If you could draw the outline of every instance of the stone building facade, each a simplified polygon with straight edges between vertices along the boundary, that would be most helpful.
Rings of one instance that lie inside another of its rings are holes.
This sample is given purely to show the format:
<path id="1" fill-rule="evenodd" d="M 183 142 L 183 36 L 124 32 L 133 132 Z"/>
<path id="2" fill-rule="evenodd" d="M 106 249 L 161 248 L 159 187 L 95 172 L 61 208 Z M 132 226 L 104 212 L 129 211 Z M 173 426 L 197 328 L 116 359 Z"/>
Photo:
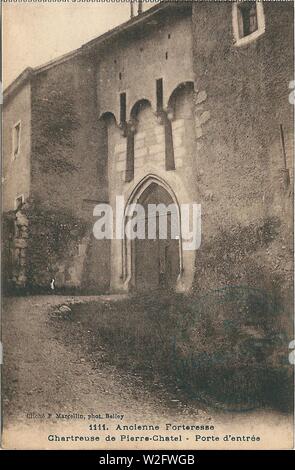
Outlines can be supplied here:
<path id="1" fill-rule="evenodd" d="M 207 291 L 229 285 L 246 285 L 279 291 L 286 303 L 291 302 L 292 276 L 292 203 L 293 107 L 289 101 L 289 84 L 293 79 L 293 2 L 201 2 L 162 2 L 69 54 L 41 67 L 26 70 L 4 93 L 4 207 L 8 238 L 4 245 L 7 284 L 25 287 L 46 287 L 54 277 L 56 286 L 94 292 L 148 290 L 165 286 L 180 291 Z M 123 196 L 126 204 L 139 203 L 199 203 L 202 208 L 202 243 L 197 251 L 183 251 L 181 231 L 178 240 L 154 241 L 98 240 L 93 237 L 94 207 L 99 203 L 110 203 L 115 213 L 117 195 Z"/>

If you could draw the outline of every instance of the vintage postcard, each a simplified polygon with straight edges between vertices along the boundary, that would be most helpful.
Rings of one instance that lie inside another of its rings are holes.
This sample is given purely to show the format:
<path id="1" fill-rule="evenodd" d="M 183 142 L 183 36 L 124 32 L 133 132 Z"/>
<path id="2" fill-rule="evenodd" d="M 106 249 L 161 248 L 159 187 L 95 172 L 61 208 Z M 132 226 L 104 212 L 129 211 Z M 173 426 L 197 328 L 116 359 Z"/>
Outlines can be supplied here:
<path id="1" fill-rule="evenodd" d="M 211 449 L 293 449 L 294 334 L 293 329 L 293 267 L 294 1 L 2 0 L 3 49 L 2 210 L 2 449 L 188 450 Z"/>

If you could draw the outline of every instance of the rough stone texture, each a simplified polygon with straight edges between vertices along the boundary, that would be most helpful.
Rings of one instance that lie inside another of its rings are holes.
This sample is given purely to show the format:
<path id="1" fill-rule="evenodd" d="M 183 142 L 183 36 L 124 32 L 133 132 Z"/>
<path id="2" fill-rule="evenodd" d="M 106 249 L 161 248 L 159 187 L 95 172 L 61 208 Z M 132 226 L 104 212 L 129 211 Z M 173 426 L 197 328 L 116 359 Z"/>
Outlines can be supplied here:
<path id="1" fill-rule="evenodd" d="M 11 211 L 4 214 L 2 226 L 2 266 L 3 270 L 2 275 L 4 291 L 10 290 L 14 286 L 21 288 L 25 287 L 27 283 L 27 270 L 28 260 L 27 251 L 29 239 L 28 228 L 28 220 L 25 214 L 20 210 L 16 211 Z"/>
<path id="2" fill-rule="evenodd" d="M 103 155 L 103 130 L 99 127 L 95 87 L 95 71 L 92 62 L 82 57 L 75 57 L 37 75 L 5 104 L 5 145 L 4 172 L 6 185 L 4 191 L 4 210 L 13 210 L 16 196 L 23 194 L 28 205 L 28 231 L 14 241 L 18 249 L 25 250 L 29 233 L 28 247 L 30 254 L 27 262 L 17 260 L 22 254 L 17 252 L 16 269 L 23 274 L 8 275 L 18 285 L 49 286 L 51 278 L 56 278 L 56 286 L 84 288 L 99 292 L 108 289 L 109 283 L 108 267 L 109 263 L 109 251 L 107 242 L 95 240 L 92 234 L 92 227 L 94 220 L 92 213 L 95 205 L 107 197 L 106 162 L 102 161 Z M 64 218 L 60 220 L 60 238 L 56 238 L 54 246 L 50 252 L 44 251 L 44 237 L 38 236 L 44 232 L 44 221 L 51 218 L 53 212 Z M 61 244 L 62 228 L 68 218 L 88 227 L 87 237 L 79 241 L 73 236 L 65 247 Z M 12 162 L 12 125 L 21 119 L 21 138 L 20 155 Z M 80 243 L 85 245 L 84 256 L 76 254 Z M 44 218 L 37 217 L 40 210 Z"/>
<path id="3" fill-rule="evenodd" d="M 30 169 L 31 165 L 31 86 L 28 82 L 14 97 L 5 104 L 3 111 L 3 190 L 4 194 L 3 203 L 3 211 L 10 211 L 15 209 L 15 198 L 21 195 L 25 198 L 29 197 L 31 181 Z M 19 153 L 17 157 L 13 158 L 12 142 L 13 142 L 12 134 L 14 126 L 19 120 L 21 123 L 21 136 Z"/>
<path id="4" fill-rule="evenodd" d="M 32 134 L 32 199 L 41 205 L 50 218 L 51 211 L 60 211 L 80 224 L 83 220 L 88 226 L 87 237 L 79 240 L 72 239 L 55 263 L 49 258 L 43 259 L 45 275 L 39 274 L 39 281 L 41 285 L 49 281 L 50 276 L 56 278 L 56 286 L 84 288 L 99 292 L 108 288 L 109 280 L 108 274 L 109 254 L 105 241 L 95 240 L 92 234 L 94 219 L 92 214 L 94 206 L 100 201 L 106 199 L 106 185 L 105 164 L 102 160 L 103 154 L 100 150 L 101 142 L 99 138 L 101 134 L 97 117 L 94 68 L 87 59 L 76 58 L 42 73 L 33 83 L 32 113 L 33 117 Z M 80 243 L 86 246 L 84 255 L 76 254 Z M 34 250 L 42 252 L 42 247 L 37 244 Z M 85 257 L 91 256 L 91 261 Z M 59 246 L 55 251 L 59 252 Z"/>
<path id="5" fill-rule="evenodd" d="M 95 78 L 95 73 L 93 65 L 85 59 L 76 57 L 64 63 L 50 69 L 42 73 L 35 78 L 32 88 L 32 116 L 33 120 L 32 131 L 32 196 L 35 200 L 39 200 L 50 209 L 67 208 L 78 216 L 88 219 L 83 207 L 83 200 L 97 200 L 105 198 L 105 192 L 100 183 L 103 176 L 99 170 L 99 134 L 96 99 L 94 82 Z"/>
<path id="6" fill-rule="evenodd" d="M 288 101 L 289 83 L 293 76 L 293 55 L 291 45 L 293 41 L 293 2 L 263 2 L 267 30 L 259 39 L 244 47 L 234 47 L 231 17 L 232 5 L 228 3 L 200 2 L 193 5 L 193 49 L 196 97 L 195 101 L 196 131 L 199 144 L 196 150 L 197 177 L 202 211 L 202 244 L 196 259 L 195 290 L 216 289 L 225 285 L 243 284 L 273 291 L 282 299 L 283 309 L 288 310 L 291 304 L 292 276 L 291 262 L 292 258 L 292 209 L 291 186 L 282 185 L 283 158 L 280 143 L 280 123 L 284 128 L 286 144 L 288 170 L 292 176 L 293 108 Z"/>

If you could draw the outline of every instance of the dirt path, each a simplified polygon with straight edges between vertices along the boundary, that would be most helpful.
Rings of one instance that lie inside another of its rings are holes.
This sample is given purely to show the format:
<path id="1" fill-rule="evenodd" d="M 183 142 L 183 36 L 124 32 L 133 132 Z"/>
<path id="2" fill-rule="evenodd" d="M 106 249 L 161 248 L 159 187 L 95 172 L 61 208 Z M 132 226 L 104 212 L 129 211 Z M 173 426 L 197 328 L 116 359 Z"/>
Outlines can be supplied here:
<path id="1" fill-rule="evenodd" d="M 168 408 L 160 397 L 152 396 L 150 392 L 143 387 L 138 387 L 138 383 L 130 383 L 130 378 L 110 365 L 106 365 L 98 370 L 94 370 L 87 362 L 82 351 L 78 348 L 74 351 L 68 348 L 58 340 L 48 328 L 47 320 L 49 310 L 56 305 L 71 302 L 87 302 L 93 300 L 93 297 L 87 297 L 36 296 L 31 297 L 7 299 L 4 309 L 3 322 L 4 368 L 4 394 L 5 418 L 11 420 L 26 420 L 26 414 L 30 412 L 41 413 L 45 411 L 50 413 L 61 412 L 100 413 L 98 412 L 123 413 L 131 418 L 146 418 L 160 414 L 162 416 L 174 414 L 170 407 Z M 108 300 L 108 296 L 101 296 L 102 301 Z M 200 410 L 196 409 L 194 413 L 199 414 Z M 117 297 L 112 297 L 113 302 Z"/>

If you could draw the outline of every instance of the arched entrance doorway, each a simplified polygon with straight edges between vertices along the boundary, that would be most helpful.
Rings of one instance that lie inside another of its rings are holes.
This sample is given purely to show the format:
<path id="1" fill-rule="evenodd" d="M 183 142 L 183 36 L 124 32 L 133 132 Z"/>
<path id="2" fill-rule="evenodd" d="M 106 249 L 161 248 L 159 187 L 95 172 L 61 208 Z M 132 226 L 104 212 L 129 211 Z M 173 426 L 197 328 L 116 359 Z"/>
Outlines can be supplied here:
<path id="1" fill-rule="evenodd" d="M 145 239 L 139 239 L 137 238 L 131 242 L 131 284 L 132 288 L 138 291 L 146 291 L 158 289 L 174 289 L 180 272 L 180 263 L 179 236 L 175 240 L 175 232 L 179 233 L 179 222 L 177 210 L 174 200 L 166 189 L 156 182 L 151 182 L 143 191 L 137 199 L 137 203 L 143 206 L 145 214 Z M 155 236 L 152 240 L 148 238 L 148 224 L 155 226 Z M 167 224 L 167 233 L 164 238 L 159 229 L 159 223 Z M 153 213 L 149 210 L 150 205 L 154 205 L 158 206 L 161 204 L 162 209 Z M 170 204 L 174 205 L 176 212 L 165 211 Z"/>

